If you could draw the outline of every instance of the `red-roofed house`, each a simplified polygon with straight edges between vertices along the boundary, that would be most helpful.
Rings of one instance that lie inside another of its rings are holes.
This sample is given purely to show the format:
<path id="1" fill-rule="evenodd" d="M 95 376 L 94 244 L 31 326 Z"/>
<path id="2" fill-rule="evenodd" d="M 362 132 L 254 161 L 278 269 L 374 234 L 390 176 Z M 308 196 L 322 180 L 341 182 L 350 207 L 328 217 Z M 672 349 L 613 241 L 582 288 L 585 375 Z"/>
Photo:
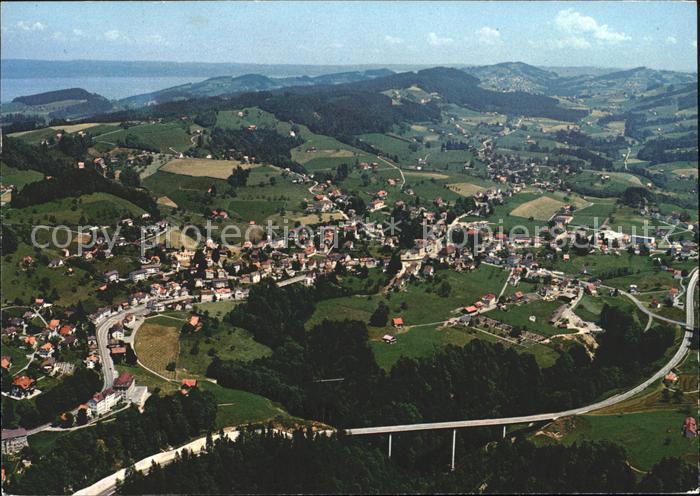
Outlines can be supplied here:
<path id="1" fill-rule="evenodd" d="M 14 378 L 12 384 L 12 388 L 11 395 L 20 398 L 30 395 L 34 392 L 35 388 L 35 380 L 28 376 L 23 375 Z"/>
<path id="2" fill-rule="evenodd" d="M 392 325 L 397 328 L 403 328 L 404 324 L 403 319 L 400 317 L 396 317 L 392 319 Z"/>
<path id="3" fill-rule="evenodd" d="M 131 374 L 124 372 L 118 377 L 114 380 L 113 384 L 113 388 L 117 393 L 123 397 L 125 397 L 132 392 L 135 387 L 135 379 Z"/>

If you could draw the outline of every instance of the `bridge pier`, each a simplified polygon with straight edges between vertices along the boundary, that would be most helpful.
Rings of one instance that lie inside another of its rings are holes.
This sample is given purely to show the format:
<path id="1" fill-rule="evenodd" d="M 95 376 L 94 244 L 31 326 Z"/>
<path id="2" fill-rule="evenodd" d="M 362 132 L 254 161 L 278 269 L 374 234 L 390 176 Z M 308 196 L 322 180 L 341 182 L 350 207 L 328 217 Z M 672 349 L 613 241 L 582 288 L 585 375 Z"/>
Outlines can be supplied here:
<path id="1" fill-rule="evenodd" d="M 388 457 L 390 460 L 392 453 L 392 435 L 390 432 L 388 442 Z"/>
<path id="2" fill-rule="evenodd" d="M 456 429 L 453 429 L 452 444 L 451 468 L 451 471 L 454 471 L 455 467 L 455 458 L 456 438 Z"/>
<path id="3" fill-rule="evenodd" d="M 504 425 L 503 428 L 502 438 L 505 438 L 506 436 L 506 425 Z"/>

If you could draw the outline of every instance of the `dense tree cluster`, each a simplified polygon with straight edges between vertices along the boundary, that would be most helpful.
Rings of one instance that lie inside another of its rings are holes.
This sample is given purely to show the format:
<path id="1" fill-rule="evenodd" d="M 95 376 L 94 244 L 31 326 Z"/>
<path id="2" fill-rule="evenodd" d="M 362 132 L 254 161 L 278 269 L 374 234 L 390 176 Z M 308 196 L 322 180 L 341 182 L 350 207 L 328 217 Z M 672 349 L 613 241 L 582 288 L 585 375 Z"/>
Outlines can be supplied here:
<path id="1" fill-rule="evenodd" d="M 313 436 L 297 431 L 291 439 L 269 430 L 261 433 L 244 432 L 234 441 L 224 438 L 208 441 L 206 451 L 197 455 L 187 453 L 165 468 L 153 463 L 147 476 L 132 469 L 118 489 L 118 494 L 260 494 L 301 493 L 305 494 L 442 493 L 612 493 L 644 491 L 677 492 L 694 488 L 697 482 L 697 469 L 678 459 L 664 459 L 638 482 L 621 448 L 608 443 L 590 443 L 536 447 L 531 442 L 506 440 L 496 443 L 487 450 L 460 445 L 461 452 L 455 472 L 446 472 L 447 442 L 436 452 L 428 453 L 413 462 L 389 459 L 377 443 L 344 436 Z M 435 458 L 442 459 L 442 463 L 435 463 Z M 434 456 L 442 451 L 443 457 Z"/>
<path id="2" fill-rule="evenodd" d="M 659 138 L 648 142 L 641 148 L 637 154 L 637 159 L 650 161 L 652 164 L 679 161 L 698 161 L 698 133 L 690 133 L 688 134 L 674 138 Z"/>
<path id="3" fill-rule="evenodd" d="M 291 159 L 291 149 L 304 143 L 301 139 L 284 136 L 271 129 L 261 128 L 254 131 L 243 129 L 226 129 L 217 127 L 212 130 L 208 147 L 220 157 L 228 156 L 232 153 L 235 159 L 241 159 L 245 156 L 255 157 L 257 161 L 270 163 L 277 166 L 297 171 L 304 171 L 303 167 Z"/>

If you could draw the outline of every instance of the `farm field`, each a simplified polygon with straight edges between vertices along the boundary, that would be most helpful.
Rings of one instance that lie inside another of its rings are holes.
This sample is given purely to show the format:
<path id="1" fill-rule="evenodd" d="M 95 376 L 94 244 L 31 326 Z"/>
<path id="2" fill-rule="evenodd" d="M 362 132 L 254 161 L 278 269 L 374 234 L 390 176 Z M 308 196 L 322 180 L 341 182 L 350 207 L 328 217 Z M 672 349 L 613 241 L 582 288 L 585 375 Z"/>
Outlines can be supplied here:
<path id="1" fill-rule="evenodd" d="M 532 218 L 545 221 L 550 219 L 555 214 L 565 205 L 563 202 L 547 197 L 544 196 L 520 205 L 511 211 L 511 215 L 519 217 Z"/>
<path id="2" fill-rule="evenodd" d="M 178 205 L 172 200 L 169 197 L 165 196 L 161 196 L 157 198 L 156 202 L 160 205 L 161 205 L 172 208 L 178 208 Z"/>
<path id="3" fill-rule="evenodd" d="M 170 371 L 166 369 L 167 365 L 172 362 L 177 362 L 180 351 L 179 339 L 180 329 L 184 323 L 167 317 L 159 316 L 145 321 L 136 333 L 134 350 L 140 362 L 150 369 L 161 375 L 170 379 L 177 379 L 177 371 Z"/>
<path id="4" fill-rule="evenodd" d="M 467 197 L 472 196 L 477 193 L 484 190 L 485 188 L 471 183 L 465 182 L 460 183 L 456 183 L 448 184 L 448 188 L 462 196 L 466 196 Z"/>
<path id="5" fill-rule="evenodd" d="M 251 168 L 251 165 L 232 160 L 219 160 L 203 159 L 188 158 L 184 159 L 174 159 L 162 166 L 160 170 L 171 173 L 199 177 L 209 177 L 226 180 L 231 174 L 234 168 L 239 167 L 246 169 Z"/>

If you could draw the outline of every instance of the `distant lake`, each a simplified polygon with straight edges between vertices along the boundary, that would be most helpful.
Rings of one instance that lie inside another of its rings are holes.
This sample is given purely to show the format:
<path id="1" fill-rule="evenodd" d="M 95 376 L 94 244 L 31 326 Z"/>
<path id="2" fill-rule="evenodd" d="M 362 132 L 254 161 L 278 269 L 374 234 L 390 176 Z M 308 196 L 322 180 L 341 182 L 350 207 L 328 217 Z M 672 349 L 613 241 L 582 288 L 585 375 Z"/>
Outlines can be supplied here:
<path id="1" fill-rule="evenodd" d="M 155 91 L 182 84 L 201 81 L 208 78 L 204 77 L 78 77 L 74 78 L 32 78 L 26 79 L 0 78 L 0 101 L 8 102 L 17 97 L 57 90 L 71 88 L 82 88 L 92 93 L 97 93 L 109 99 L 119 99 L 131 96 Z"/>

